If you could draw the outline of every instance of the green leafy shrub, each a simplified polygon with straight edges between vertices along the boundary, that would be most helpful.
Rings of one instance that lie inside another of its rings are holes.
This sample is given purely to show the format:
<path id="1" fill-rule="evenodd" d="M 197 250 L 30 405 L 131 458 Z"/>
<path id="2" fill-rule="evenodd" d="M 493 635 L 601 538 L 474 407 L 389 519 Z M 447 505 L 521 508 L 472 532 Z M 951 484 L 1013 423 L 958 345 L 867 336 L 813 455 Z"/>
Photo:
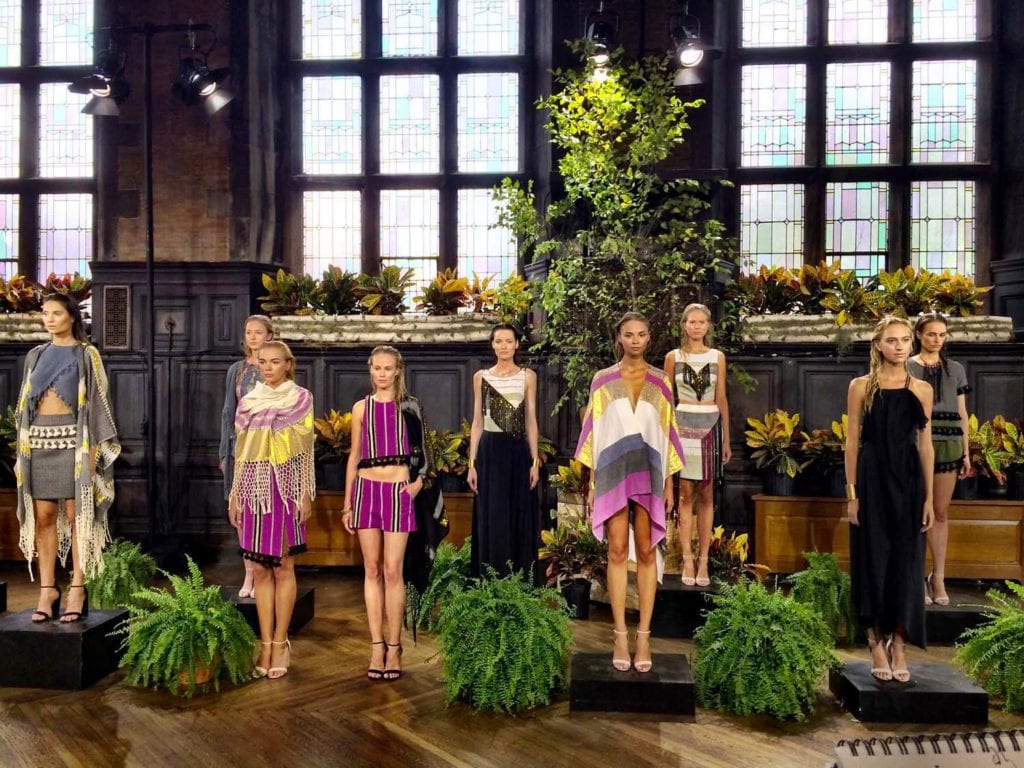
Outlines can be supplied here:
<path id="1" fill-rule="evenodd" d="M 358 279 L 356 293 L 359 298 L 361 307 L 367 314 L 392 316 L 403 314 L 408 308 L 405 302 L 406 292 L 414 287 L 414 270 L 410 269 L 403 270 L 397 266 L 392 265 L 381 268 L 378 275 L 361 274 Z"/>
<path id="2" fill-rule="evenodd" d="M 313 306 L 319 311 L 329 315 L 346 315 L 358 313 L 359 299 L 356 293 L 358 275 L 341 269 L 334 265 L 329 265 L 323 273 L 323 278 L 317 286 L 312 298 Z"/>
<path id="3" fill-rule="evenodd" d="M 268 274 L 262 274 L 262 283 L 268 295 L 259 297 L 262 309 L 271 316 L 284 315 L 310 315 L 314 313 L 312 305 L 318 291 L 316 279 L 308 275 L 294 276 L 279 268 L 275 277 Z"/>
<path id="4" fill-rule="evenodd" d="M 197 683 L 197 671 L 209 669 L 212 686 L 219 691 L 219 677 L 226 671 L 231 681 L 238 685 L 251 677 L 256 637 L 238 609 L 222 597 L 218 586 L 205 586 L 201 572 L 189 556 L 187 575 L 181 577 L 164 572 L 173 587 L 173 592 L 163 588 L 151 588 L 137 592 L 128 608 L 130 616 L 118 631 L 126 636 L 121 647 L 125 652 L 119 665 L 128 669 L 126 680 L 130 684 L 156 688 L 165 687 L 176 695 L 193 696 L 197 687 L 205 689 L 208 684 Z"/>
<path id="5" fill-rule="evenodd" d="M 1024 586 L 1007 580 L 1005 584 L 1012 594 L 1004 593 L 997 589 L 988 590 L 987 596 L 993 605 L 986 615 L 989 620 L 983 624 L 968 630 L 963 634 L 953 661 L 992 695 L 1001 700 L 1005 711 L 1024 711 Z"/>
<path id="6" fill-rule="evenodd" d="M 17 456 L 17 433 L 18 427 L 15 407 L 9 404 L 4 412 L 0 412 L 0 487 L 11 488 L 16 487 L 16 480 L 14 472 L 14 466 Z"/>
<path id="7" fill-rule="evenodd" d="M 92 605 L 100 609 L 111 609 L 127 607 L 132 603 L 134 595 L 150 586 L 157 571 L 156 562 L 153 557 L 143 552 L 138 544 L 123 540 L 116 540 L 104 550 L 102 571 L 86 582 Z"/>
<path id="8" fill-rule="evenodd" d="M 837 641 L 844 637 L 847 643 L 855 639 L 857 623 L 851 600 L 851 587 L 850 576 L 839 569 L 838 562 L 833 553 L 804 552 L 803 556 L 808 560 L 808 568 L 790 576 L 786 581 L 792 585 L 790 597 L 800 603 L 808 605 L 815 609 L 823 619 Z"/>
<path id="9" fill-rule="evenodd" d="M 47 295 L 56 293 L 67 295 L 76 302 L 80 303 L 88 299 L 91 295 L 92 283 L 91 279 L 84 277 L 77 272 L 60 275 L 51 272 L 42 287 L 42 295 Z"/>
<path id="10" fill-rule="evenodd" d="M 546 587 L 532 587 L 519 572 L 502 579 L 494 578 L 493 570 L 489 577 L 478 580 L 474 586 L 456 594 L 442 606 L 438 623 L 440 645 L 444 660 L 446 705 L 462 698 L 476 709 L 513 713 L 548 704 L 553 694 L 565 688 L 571 632 L 567 604 L 557 591 Z"/>
<path id="11" fill-rule="evenodd" d="M 713 597 L 715 608 L 709 613 L 705 625 L 695 633 L 696 653 L 694 676 L 700 703 L 704 706 L 743 715 L 762 713 L 781 719 L 803 720 L 814 707 L 823 673 L 838 661 L 832 652 L 833 639 L 824 621 L 813 608 L 776 592 L 768 592 L 762 585 L 742 580 L 734 585 L 722 585 L 720 594 Z"/>
<path id="12" fill-rule="evenodd" d="M 461 547 L 456 547 L 445 540 L 438 546 L 424 592 L 411 601 L 414 623 L 430 632 L 436 631 L 438 622 L 436 609 L 443 609 L 453 596 L 465 590 L 471 582 L 471 537 L 467 537 Z"/>
<path id="13" fill-rule="evenodd" d="M 440 272 L 423 290 L 423 293 L 415 298 L 417 312 L 421 311 L 430 316 L 443 316 L 456 315 L 461 308 L 471 306 L 473 301 L 469 294 L 469 281 L 465 278 L 460 278 L 454 268 L 448 268 Z"/>

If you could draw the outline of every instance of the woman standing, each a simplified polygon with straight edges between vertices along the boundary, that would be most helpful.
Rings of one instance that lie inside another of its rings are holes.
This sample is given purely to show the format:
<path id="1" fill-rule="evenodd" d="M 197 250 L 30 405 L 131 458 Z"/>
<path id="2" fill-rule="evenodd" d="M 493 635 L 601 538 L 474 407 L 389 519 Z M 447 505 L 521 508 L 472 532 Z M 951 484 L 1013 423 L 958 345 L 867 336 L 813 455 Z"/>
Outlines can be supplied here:
<path id="1" fill-rule="evenodd" d="M 258 357 L 259 348 L 265 342 L 273 339 L 273 327 L 270 318 L 264 315 L 251 315 L 244 322 L 244 339 L 241 347 L 245 357 L 230 366 L 226 375 L 224 404 L 222 411 L 219 453 L 219 466 L 224 479 L 224 497 L 228 500 L 233 479 L 235 436 L 235 419 L 238 403 L 260 380 Z M 244 580 L 238 594 L 239 598 L 254 598 L 255 594 L 253 586 L 254 573 L 250 559 L 242 558 L 245 571 Z"/>
<path id="2" fill-rule="evenodd" d="M 31 621 L 39 623 L 55 618 L 62 598 L 55 576 L 57 556 L 65 566 L 69 549 L 72 555 L 72 578 L 66 611 L 59 616 L 62 622 L 75 622 L 88 614 L 88 595 L 84 585 L 86 574 L 94 574 L 101 561 L 104 546 L 109 539 L 108 512 L 114 498 L 113 464 L 120 453 L 105 371 L 98 351 L 89 343 L 78 304 L 63 294 L 52 294 L 44 298 L 42 309 L 43 323 L 52 340 L 29 351 L 16 411 L 18 455 L 15 466 L 20 547 L 29 562 L 38 553 L 41 583 L 39 601 Z"/>
<path id="3" fill-rule="evenodd" d="M 723 353 L 708 346 L 711 329 L 711 312 L 705 305 L 694 303 L 684 308 L 681 321 L 682 340 L 679 348 L 666 354 L 664 370 L 673 383 L 676 400 L 676 416 L 685 464 L 680 474 L 679 508 L 679 534 L 683 560 L 682 581 L 685 585 L 709 586 L 708 559 L 714 521 L 714 495 L 716 482 L 721 478 L 723 467 L 731 458 L 728 403 L 726 395 L 726 361 Z M 699 550 L 696 573 L 692 551 L 694 505 L 697 511 Z"/>
<path id="4" fill-rule="evenodd" d="M 652 667 L 649 630 L 657 582 L 656 547 L 666 534 L 666 509 L 672 509 L 673 494 L 671 474 L 682 469 L 683 464 L 672 401 L 670 379 L 660 370 L 650 365 L 643 359 L 651 338 L 648 320 L 640 313 L 626 312 L 616 327 L 617 364 L 594 375 L 575 458 L 592 470 L 592 481 L 588 499 L 595 536 L 608 539 L 608 589 L 615 627 L 612 665 L 621 672 L 630 669 L 629 644 L 625 621 L 629 527 L 632 522 L 636 541 L 639 620 L 636 636 L 636 654 L 632 664 L 639 673 L 649 672 Z"/>
<path id="5" fill-rule="evenodd" d="M 491 330 L 490 340 L 496 361 L 491 368 L 477 372 L 474 377 L 474 406 L 469 453 L 468 484 L 475 494 L 471 544 L 471 566 L 473 576 L 480 576 L 484 565 L 492 566 L 502 577 L 520 569 L 530 578 L 539 548 L 539 520 L 533 491 L 539 480 L 538 431 L 535 407 L 537 380 L 535 372 L 519 366 L 515 359 L 520 339 L 518 330 L 510 324 L 498 324 Z"/>
<path id="6" fill-rule="evenodd" d="M 890 317 L 879 321 L 871 342 L 869 375 L 851 381 L 848 398 L 849 423 L 845 455 L 846 478 L 856 480 L 846 486 L 849 506 L 852 600 L 859 619 L 867 631 L 872 658 L 872 675 L 881 680 L 910 681 L 903 647 L 905 640 L 924 648 L 926 644 L 923 596 L 920 586 L 923 570 L 925 533 L 933 526 L 933 453 L 929 420 L 932 412 L 932 388 L 909 374 L 906 367 L 914 336 L 906 319 Z"/>
<path id="7" fill-rule="evenodd" d="M 291 646 L 287 634 L 296 598 L 296 584 L 293 556 L 306 550 L 305 524 L 309 517 L 315 490 L 313 455 L 313 399 L 310 392 L 294 383 L 294 356 L 286 343 L 268 340 L 258 347 L 259 382 L 240 400 L 235 419 L 236 434 L 234 474 L 229 503 L 229 520 L 238 530 L 242 556 L 253 563 L 261 647 L 255 670 L 255 677 L 281 678 L 289 671 Z"/>
<path id="8" fill-rule="evenodd" d="M 371 640 L 371 657 L 366 676 L 372 680 L 394 681 L 401 677 L 401 632 L 405 611 L 404 557 L 409 535 L 417 529 L 413 501 L 422 488 L 427 468 L 427 461 L 416 461 L 419 471 L 411 478 L 415 451 L 426 457 L 424 447 L 411 441 L 408 419 L 415 418 L 422 425 L 418 404 L 406 392 L 403 360 L 399 350 L 389 346 L 378 346 L 370 353 L 369 366 L 372 394 L 352 406 L 351 447 L 346 476 L 345 503 L 341 519 L 347 532 L 357 534 L 364 563 L 364 594 Z M 384 638 L 385 616 L 388 636 Z"/>
<path id="9" fill-rule="evenodd" d="M 934 524 L 927 534 L 927 543 L 932 555 L 933 570 L 926 579 L 924 604 L 949 605 L 949 600 L 944 581 L 948 536 L 948 511 L 957 479 L 973 475 L 969 459 L 968 418 L 966 395 L 970 390 L 964 366 L 946 357 L 947 321 L 940 313 L 926 313 L 917 320 L 914 331 L 916 355 L 909 359 L 908 368 L 912 375 L 930 384 L 933 392 L 931 433 L 934 452 Z"/>

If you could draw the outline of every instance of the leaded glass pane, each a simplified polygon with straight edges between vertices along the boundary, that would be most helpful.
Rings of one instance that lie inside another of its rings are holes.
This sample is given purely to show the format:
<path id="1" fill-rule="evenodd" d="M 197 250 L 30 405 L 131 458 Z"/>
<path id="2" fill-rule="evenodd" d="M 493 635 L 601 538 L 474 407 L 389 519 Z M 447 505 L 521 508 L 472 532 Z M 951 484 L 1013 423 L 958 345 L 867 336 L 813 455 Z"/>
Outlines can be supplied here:
<path id="1" fill-rule="evenodd" d="M 385 190 L 380 193 L 380 253 L 382 266 L 395 265 L 402 269 L 413 268 L 416 285 L 406 298 L 411 309 L 413 297 L 421 292 L 437 274 L 439 251 L 439 192 L 435 190 Z"/>
<path id="2" fill-rule="evenodd" d="M 382 173 L 438 173 L 440 165 L 439 76 L 433 75 L 413 75 L 409 76 L 385 76 L 380 78 L 380 169 Z"/>
<path id="3" fill-rule="evenodd" d="M 519 87 L 517 73 L 459 74 L 458 81 L 458 168 L 460 172 L 516 172 L 519 166 Z"/>
<path id="4" fill-rule="evenodd" d="M 0 196 L 0 276 L 7 280 L 18 273 L 19 237 L 19 209 L 20 201 L 18 195 L 6 194 Z"/>
<path id="5" fill-rule="evenodd" d="M 39 160 L 40 175 L 44 177 L 90 177 L 93 173 L 93 119 L 81 113 L 81 109 L 89 101 L 90 96 L 70 93 L 66 83 L 42 83 L 40 87 L 40 127 Z"/>
<path id="6" fill-rule="evenodd" d="M 973 162 L 975 157 L 976 97 L 976 60 L 944 60 L 940 61 L 915 61 L 912 66 L 912 137 L 911 156 L 912 162 L 933 163 Z"/>
<path id="7" fill-rule="evenodd" d="M 22 0 L 0 0 L 0 67 L 8 67 L 21 66 L 21 14 Z"/>
<path id="8" fill-rule="evenodd" d="M 12 178 L 19 176 L 20 162 L 20 101 L 19 84 L 2 84 L 0 88 L 0 178 Z"/>
<path id="9" fill-rule="evenodd" d="M 520 53 L 520 4 L 519 0 L 459 0 L 458 5 L 458 55 L 514 55 Z"/>
<path id="10" fill-rule="evenodd" d="M 826 262 L 838 258 L 843 269 L 855 271 L 858 276 L 864 278 L 873 277 L 884 267 L 888 241 L 888 184 L 883 182 L 854 182 L 850 183 L 829 183 L 826 188 L 826 239 Z"/>
<path id="11" fill-rule="evenodd" d="M 805 46 L 807 38 L 807 0 L 742 0 L 742 24 L 741 45 L 745 47 Z"/>
<path id="12" fill-rule="evenodd" d="M 888 38 L 888 0 L 829 0 L 828 9 L 828 42 L 834 44 L 857 44 L 886 42 Z"/>
<path id="13" fill-rule="evenodd" d="M 332 264 L 343 270 L 357 273 L 361 272 L 361 193 L 357 191 L 306 191 L 303 196 L 303 268 L 306 273 L 319 278 L 327 267 Z"/>
<path id="14" fill-rule="evenodd" d="M 829 64 L 827 68 L 826 110 L 826 163 L 839 165 L 888 163 L 889 159 L 890 109 L 890 64 L 886 62 L 870 63 L 845 63 Z"/>
<path id="15" fill-rule="evenodd" d="M 783 266 L 790 269 L 797 269 L 803 264 L 804 232 L 804 189 L 803 185 L 778 184 L 745 185 L 740 188 L 740 241 L 741 263 L 745 269 L 756 270 L 761 266 Z"/>
<path id="16" fill-rule="evenodd" d="M 40 4 L 39 63 L 43 65 L 72 65 L 93 63 L 93 29 L 94 5 L 91 0 L 43 0 Z"/>
<path id="17" fill-rule="evenodd" d="M 741 98 L 741 163 L 746 166 L 776 166 L 803 165 L 805 156 L 806 87 L 806 66 L 801 64 L 755 65 L 742 67 Z"/>
<path id="18" fill-rule="evenodd" d="M 361 0 L 302 0 L 302 56 L 307 59 L 333 59 L 360 58 L 362 49 L 361 38 L 362 21 Z"/>
<path id="19" fill-rule="evenodd" d="M 357 174 L 362 172 L 362 110 L 360 77 L 303 77 L 303 138 L 302 142 L 303 171 L 308 174 Z"/>
<path id="20" fill-rule="evenodd" d="M 973 278 L 975 259 L 975 185 L 973 181 L 919 181 L 911 184 L 911 258 L 913 266 L 935 272 L 949 270 Z"/>
<path id="21" fill-rule="evenodd" d="M 51 273 L 61 274 L 77 272 L 85 276 L 90 275 L 89 264 L 92 258 L 93 236 L 92 194 L 44 194 L 39 197 L 39 274 L 45 276 Z"/>
<path id="22" fill-rule="evenodd" d="M 472 279 L 474 272 L 482 278 L 489 275 L 496 275 L 490 286 L 496 288 L 499 282 L 516 271 L 517 263 L 516 247 L 512 233 L 508 228 L 496 226 L 499 210 L 489 189 L 461 189 L 458 193 L 458 204 L 457 211 L 458 275 Z"/>
<path id="23" fill-rule="evenodd" d="M 912 11 L 912 38 L 914 42 L 955 41 L 975 40 L 977 35 L 977 11 L 976 0 L 914 0 Z"/>
<path id="24" fill-rule="evenodd" d="M 384 57 L 435 56 L 438 52 L 438 0 L 382 0 L 382 52 Z"/>

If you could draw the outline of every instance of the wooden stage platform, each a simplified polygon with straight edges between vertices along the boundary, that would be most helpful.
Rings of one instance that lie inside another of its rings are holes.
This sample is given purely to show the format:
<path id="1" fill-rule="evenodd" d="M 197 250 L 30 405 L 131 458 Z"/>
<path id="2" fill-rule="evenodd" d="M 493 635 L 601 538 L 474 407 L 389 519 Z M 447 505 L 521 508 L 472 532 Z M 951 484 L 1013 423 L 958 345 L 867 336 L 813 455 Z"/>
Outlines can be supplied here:
<path id="1" fill-rule="evenodd" d="M 125 687 L 119 671 L 84 692 L 0 688 L 0 766 L 144 766 L 148 768 L 189 765 L 326 767 L 343 765 L 405 768 L 410 765 L 476 768 L 586 766 L 593 768 L 629 766 L 681 766 L 785 768 L 821 766 L 834 759 L 837 740 L 978 729 L 949 726 L 869 726 L 858 723 L 835 703 L 823 677 L 819 710 L 808 722 L 780 724 L 763 717 L 740 718 L 700 709 L 692 720 L 570 711 L 567 695 L 547 708 L 515 718 L 474 713 L 463 705 L 444 708 L 440 661 L 431 637 L 422 634 L 417 647 L 405 636 L 405 677 L 395 684 L 369 683 L 364 675 L 369 649 L 363 620 L 361 572 L 352 570 L 335 572 L 299 572 L 300 584 L 316 586 L 316 618 L 294 638 L 292 671 L 280 681 L 264 680 L 186 701 L 167 694 Z M 596 605 L 591 620 L 573 624 L 578 650 L 610 652 L 611 626 L 607 610 Z M 10 611 L 33 607 L 37 594 L 22 565 L 0 570 L 0 580 L 7 579 Z M 912 648 L 908 653 L 912 671 L 915 662 L 947 662 L 953 654 L 951 646 L 934 646 L 927 654 Z M 693 654 L 692 640 L 653 639 L 654 652 Z M 207 570 L 208 582 L 235 583 L 241 570 L 241 563 Z M 989 728 L 1023 727 L 1024 718 L 991 709 Z M 844 659 L 868 657 L 860 648 L 856 654 L 839 652 Z"/>

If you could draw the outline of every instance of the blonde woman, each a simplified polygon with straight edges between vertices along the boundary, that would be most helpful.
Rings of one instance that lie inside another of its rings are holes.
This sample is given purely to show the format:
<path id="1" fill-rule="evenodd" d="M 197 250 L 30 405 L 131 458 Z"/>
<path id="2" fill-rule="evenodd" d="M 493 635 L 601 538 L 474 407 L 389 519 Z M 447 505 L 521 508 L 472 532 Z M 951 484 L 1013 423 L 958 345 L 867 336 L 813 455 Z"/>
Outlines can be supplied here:
<path id="1" fill-rule="evenodd" d="M 856 614 L 867 632 L 872 659 L 871 675 L 880 680 L 910 681 L 903 645 L 908 641 L 923 648 L 926 644 L 923 593 L 920 585 L 924 567 L 925 534 L 933 525 L 933 453 L 930 426 L 933 399 L 931 386 L 911 376 L 906 367 L 913 346 L 913 334 L 907 319 L 890 317 L 879 321 L 871 341 L 869 374 L 851 381 L 848 397 L 848 433 L 845 454 L 850 535 L 852 598 Z"/>
<path id="2" fill-rule="evenodd" d="M 724 354 L 709 345 L 712 319 L 710 310 L 703 304 L 694 303 L 687 306 L 681 315 L 681 346 L 665 356 L 664 369 L 673 384 L 677 423 L 685 464 L 679 475 L 680 480 L 678 504 L 679 534 L 683 561 L 682 582 L 686 585 L 709 586 L 708 557 L 714 522 L 714 495 L 716 482 L 721 478 L 724 465 L 731 459 L 729 428 L 729 410 L 726 392 L 726 360 Z M 695 565 L 692 548 L 694 507 L 698 524 L 699 554 Z"/>

